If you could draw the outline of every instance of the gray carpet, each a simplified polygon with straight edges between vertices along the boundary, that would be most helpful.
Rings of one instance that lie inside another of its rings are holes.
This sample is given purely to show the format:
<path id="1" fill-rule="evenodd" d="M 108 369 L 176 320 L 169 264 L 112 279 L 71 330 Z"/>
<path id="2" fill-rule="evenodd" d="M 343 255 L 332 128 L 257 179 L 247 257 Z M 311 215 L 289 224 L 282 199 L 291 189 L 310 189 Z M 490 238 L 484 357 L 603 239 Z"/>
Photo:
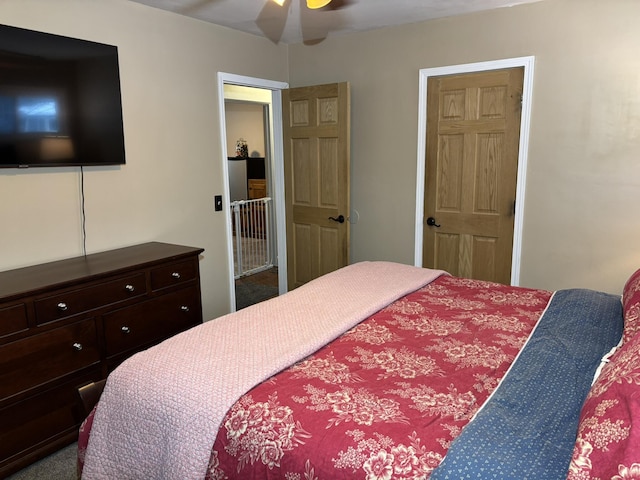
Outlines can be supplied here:
<path id="1" fill-rule="evenodd" d="M 76 460 L 77 444 L 74 443 L 66 447 L 8 477 L 7 480 L 75 480 L 77 477 L 77 465 Z"/>
<path id="2" fill-rule="evenodd" d="M 278 287 L 266 285 L 245 283 L 246 284 L 236 284 L 236 309 L 239 310 L 253 304 L 278 296 Z"/>
<path id="3" fill-rule="evenodd" d="M 278 280 L 278 267 L 273 267 L 254 274 L 236 279 L 235 283 L 236 303 L 236 309 L 238 310 L 274 297 L 279 295 Z"/>

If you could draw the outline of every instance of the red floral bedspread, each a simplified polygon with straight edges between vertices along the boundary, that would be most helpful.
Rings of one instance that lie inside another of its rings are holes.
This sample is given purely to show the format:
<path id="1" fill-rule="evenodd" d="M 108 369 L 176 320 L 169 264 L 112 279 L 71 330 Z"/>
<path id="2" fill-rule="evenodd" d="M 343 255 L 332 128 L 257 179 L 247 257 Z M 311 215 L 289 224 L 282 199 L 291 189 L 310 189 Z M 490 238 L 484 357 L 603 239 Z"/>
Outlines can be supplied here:
<path id="1" fill-rule="evenodd" d="M 507 286 L 447 276 L 442 277 L 383 309 L 316 353 L 254 388 L 240 399 L 226 415 L 213 448 L 207 479 L 244 479 L 326 480 L 341 478 L 374 480 L 391 479 L 425 479 L 442 459 L 449 445 L 494 389 L 523 345 L 551 297 L 551 292 Z"/>

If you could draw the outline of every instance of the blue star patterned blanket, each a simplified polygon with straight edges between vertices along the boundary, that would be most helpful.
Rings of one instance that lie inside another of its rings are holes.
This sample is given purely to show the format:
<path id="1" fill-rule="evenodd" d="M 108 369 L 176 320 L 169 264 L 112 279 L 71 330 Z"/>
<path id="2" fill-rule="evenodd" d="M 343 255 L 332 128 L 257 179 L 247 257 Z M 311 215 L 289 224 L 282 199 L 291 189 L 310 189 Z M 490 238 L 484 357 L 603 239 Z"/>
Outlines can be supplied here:
<path id="1" fill-rule="evenodd" d="M 620 297 L 604 293 L 581 289 L 557 291 L 526 345 L 499 386 L 484 406 L 451 445 L 444 460 L 431 476 L 433 480 L 491 479 L 545 480 L 566 479 L 575 441 L 581 408 L 590 388 L 596 370 L 601 360 L 620 340 L 623 324 Z"/>

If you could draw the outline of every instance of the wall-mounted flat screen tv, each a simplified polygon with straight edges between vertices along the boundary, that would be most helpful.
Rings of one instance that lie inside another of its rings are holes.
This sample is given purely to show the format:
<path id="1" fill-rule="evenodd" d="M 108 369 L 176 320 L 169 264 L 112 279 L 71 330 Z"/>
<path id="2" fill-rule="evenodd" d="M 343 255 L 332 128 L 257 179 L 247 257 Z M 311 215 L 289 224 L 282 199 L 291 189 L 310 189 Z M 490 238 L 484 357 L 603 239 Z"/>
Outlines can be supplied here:
<path id="1" fill-rule="evenodd" d="M 0 167 L 16 168 L 56 166 L 120 165 L 125 163 L 125 155 L 118 54 L 117 47 L 93 42 L 13 27 L 0 25 Z"/>

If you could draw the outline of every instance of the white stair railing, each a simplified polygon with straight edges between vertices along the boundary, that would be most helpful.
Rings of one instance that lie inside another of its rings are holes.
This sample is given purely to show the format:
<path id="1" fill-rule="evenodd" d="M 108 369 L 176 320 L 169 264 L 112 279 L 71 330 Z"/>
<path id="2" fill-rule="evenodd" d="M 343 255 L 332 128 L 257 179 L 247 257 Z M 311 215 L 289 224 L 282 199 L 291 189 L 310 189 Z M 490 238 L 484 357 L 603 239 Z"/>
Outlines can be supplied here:
<path id="1" fill-rule="evenodd" d="M 232 225 L 234 240 L 234 275 L 236 279 L 245 276 L 253 274 L 273 267 L 272 248 L 272 223 L 271 214 L 272 200 L 269 196 L 259 199 L 234 201 L 230 205 L 232 216 Z"/>

